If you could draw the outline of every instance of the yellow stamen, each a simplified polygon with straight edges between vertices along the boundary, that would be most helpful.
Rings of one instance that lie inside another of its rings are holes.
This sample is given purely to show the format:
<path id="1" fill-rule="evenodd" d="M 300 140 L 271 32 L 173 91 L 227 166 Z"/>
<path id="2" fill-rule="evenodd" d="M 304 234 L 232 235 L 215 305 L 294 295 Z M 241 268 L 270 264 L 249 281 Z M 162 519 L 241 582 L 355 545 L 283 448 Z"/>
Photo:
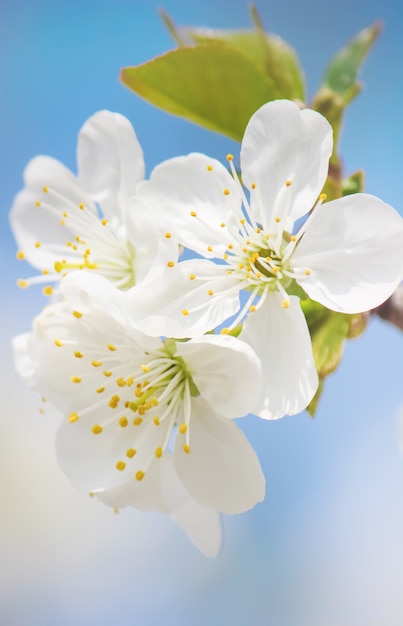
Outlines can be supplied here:
<path id="1" fill-rule="evenodd" d="M 283 300 L 281 303 L 282 308 L 287 309 L 285 308 L 289 308 L 289 301 L 287 300 Z"/>
<path id="2" fill-rule="evenodd" d="M 191 211 L 190 214 L 192 217 L 196 217 L 197 215 L 198 214 L 194 211 Z"/>
<path id="3" fill-rule="evenodd" d="M 126 456 L 129 458 L 133 458 L 135 455 L 137 451 L 135 449 L 131 448 L 129 448 L 126 452 Z"/>
<path id="4" fill-rule="evenodd" d="M 196 279 L 196 275 L 194 274 L 190 274 L 189 277 L 190 280 L 192 280 Z"/>
<path id="5" fill-rule="evenodd" d="M 72 412 L 68 417 L 68 421 L 71 423 L 73 423 L 79 420 L 79 417 L 76 412 Z"/>
<path id="6" fill-rule="evenodd" d="M 185 434 L 187 431 L 187 425 L 186 423 L 182 423 L 179 427 L 178 429 L 181 434 Z"/>
<path id="7" fill-rule="evenodd" d="M 105 387 L 101 387 L 97 389 L 96 388 L 96 393 L 103 393 L 101 392 L 105 391 Z"/>
<path id="8" fill-rule="evenodd" d="M 83 314 L 80 312 L 76 310 L 75 309 L 72 313 L 77 319 L 81 318 Z"/>
<path id="9" fill-rule="evenodd" d="M 26 280 L 22 279 L 18 279 L 17 282 L 18 287 L 23 288 L 27 288 L 28 286 L 28 282 Z"/>
<path id="10" fill-rule="evenodd" d="M 45 286 L 42 291 L 43 291 L 43 294 L 47 296 L 51 296 L 53 293 L 53 287 L 51 286 Z"/>
<path id="11" fill-rule="evenodd" d="M 182 447 L 183 451 L 188 454 L 190 453 L 190 449 L 189 445 L 185 444 L 183 444 Z"/>
<path id="12" fill-rule="evenodd" d="M 159 424 L 160 426 L 160 421 L 158 417 L 154 417 L 153 420 L 154 424 L 158 426 Z"/>
<path id="13" fill-rule="evenodd" d="M 76 383 L 80 383 L 82 382 L 82 378 L 75 376 L 71 376 L 71 382 Z"/>
<path id="14" fill-rule="evenodd" d="M 138 426 L 142 424 L 143 420 L 141 417 L 136 417 L 138 418 L 134 418 L 133 423 L 136 426 Z"/>
<path id="15" fill-rule="evenodd" d="M 101 425 L 97 424 L 93 426 L 92 429 L 91 428 L 93 434 L 97 435 L 101 433 L 102 433 L 103 429 Z"/>
<path id="16" fill-rule="evenodd" d="M 75 351 L 74 354 L 75 357 L 78 358 L 83 358 L 84 354 L 79 351 Z"/>
<path id="17" fill-rule="evenodd" d="M 210 165 L 208 165 L 207 168 L 208 171 L 212 171 L 213 169 L 214 168 Z"/>
<path id="18" fill-rule="evenodd" d="M 172 237 L 170 236 L 172 236 L 170 232 L 166 232 L 165 235 L 165 237 L 168 239 Z"/>
<path id="19" fill-rule="evenodd" d="M 169 268 L 173 268 L 175 264 L 173 261 L 169 261 L 167 264 L 167 265 Z"/>
<path id="20" fill-rule="evenodd" d="M 56 338 L 54 341 L 54 344 L 59 347 L 62 347 L 64 345 L 63 341 L 60 340 Z"/>
<path id="21" fill-rule="evenodd" d="M 233 155 L 229 153 L 230 154 L 227 154 L 226 158 L 228 161 L 232 161 L 234 157 L 233 156 Z"/>
<path id="22" fill-rule="evenodd" d="M 91 361 L 92 366 L 97 367 L 101 366 L 103 365 L 102 361 L 94 360 Z"/>
<path id="23" fill-rule="evenodd" d="M 228 196 L 229 194 L 230 196 L 230 190 L 226 188 L 226 189 L 223 190 L 224 195 Z"/>
<path id="24" fill-rule="evenodd" d="M 286 180 L 285 182 L 285 186 L 287 187 L 291 186 L 292 182 L 291 180 Z"/>
<path id="25" fill-rule="evenodd" d="M 136 480 L 140 481 L 144 479 L 145 473 L 143 471 L 139 470 L 138 470 L 135 476 Z"/>
<path id="26" fill-rule="evenodd" d="M 128 423 L 128 419 L 125 417 L 121 417 L 119 420 L 119 426 L 123 428 L 127 427 Z"/>
<path id="27" fill-rule="evenodd" d="M 188 316 L 189 315 L 189 311 L 187 309 L 183 309 L 182 311 L 182 315 L 184 316 Z"/>
<path id="28" fill-rule="evenodd" d="M 48 193 L 49 190 L 47 186 L 43 186 L 43 192 Z"/>
<path id="29" fill-rule="evenodd" d="M 117 408 L 118 405 L 120 401 L 120 397 L 117 395 L 113 395 L 110 399 L 108 404 L 110 408 L 114 408 L 113 409 Z"/>
<path id="30" fill-rule="evenodd" d="M 17 259 L 19 260 L 23 260 L 25 257 L 25 255 L 23 251 L 17 251 L 16 256 Z"/>
<path id="31" fill-rule="evenodd" d="M 155 455 L 158 459 L 159 458 L 162 456 L 162 452 L 163 452 L 161 447 L 157 447 L 155 451 Z"/>
<path id="32" fill-rule="evenodd" d="M 107 346 L 105 346 L 109 349 L 108 350 L 112 351 L 116 351 L 117 349 L 117 347 L 115 345 L 111 344 L 107 344 Z"/>
<path id="33" fill-rule="evenodd" d="M 123 461 L 119 460 L 116 464 L 116 466 L 115 466 L 118 471 L 123 471 L 126 467 L 126 463 Z"/>
<path id="34" fill-rule="evenodd" d="M 325 201 L 327 198 L 327 194 L 323 193 L 321 194 L 320 194 L 319 198 L 321 199 L 319 200 Z"/>

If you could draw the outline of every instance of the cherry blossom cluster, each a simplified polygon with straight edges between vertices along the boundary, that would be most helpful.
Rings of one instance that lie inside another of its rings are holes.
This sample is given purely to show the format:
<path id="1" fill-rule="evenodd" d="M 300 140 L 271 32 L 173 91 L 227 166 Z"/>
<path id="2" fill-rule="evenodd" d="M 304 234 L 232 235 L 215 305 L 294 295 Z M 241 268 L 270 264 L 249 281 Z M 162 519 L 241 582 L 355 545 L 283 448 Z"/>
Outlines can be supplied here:
<path id="1" fill-rule="evenodd" d="M 359 193 L 327 202 L 323 191 L 333 146 L 331 125 L 318 113 L 282 99 L 265 104 L 249 120 L 241 146 L 239 175 L 230 154 L 225 165 L 199 152 L 171 159 L 157 166 L 146 181 L 143 154 L 130 122 L 120 114 L 100 111 L 87 120 L 78 135 L 77 177 L 54 158 L 38 156 L 29 163 L 24 174 L 25 186 L 15 199 L 10 218 L 19 249 L 17 255 L 39 271 L 36 275 L 19 281 L 20 287 L 42 282 L 44 293 L 52 299 L 34 320 L 32 331 L 13 340 L 16 366 L 23 378 L 64 416 L 56 440 L 58 462 L 75 486 L 93 494 L 107 505 L 168 513 L 206 555 L 215 556 L 221 545 L 220 513 L 234 514 L 246 511 L 264 498 L 265 482 L 257 455 L 233 419 L 252 413 L 267 421 L 298 413 L 310 403 L 318 387 L 310 335 L 299 300 L 307 297 L 336 312 L 357 313 L 375 308 L 391 295 L 403 277 L 403 222 L 397 211 L 374 196 Z"/>

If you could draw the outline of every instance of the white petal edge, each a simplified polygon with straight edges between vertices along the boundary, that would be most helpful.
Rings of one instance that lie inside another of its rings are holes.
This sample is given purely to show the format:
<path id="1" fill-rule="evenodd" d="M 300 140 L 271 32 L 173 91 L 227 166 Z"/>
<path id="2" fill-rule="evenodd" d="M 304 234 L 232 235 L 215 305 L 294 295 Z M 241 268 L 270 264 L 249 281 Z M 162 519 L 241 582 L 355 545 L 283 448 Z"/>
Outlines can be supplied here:
<path id="1" fill-rule="evenodd" d="M 150 180 L 140 184 L 137 191 L 139 200 L 160 213 L 163 221 L 169 216 L 172 232 L 184 246 L 193 250 L 204 256 L 211 256 L 207 247 L 214 247 L 216 254 L 222 255 L 238 231 L 237 217 L 241 204 L 239 188 L 226 168 L 218 161 L 203 154 L 195 153 L 186 156 L 174 158 L 164 162 L 155 168 L 151 174 Z"/>
<path id="2" fill-rule="evenodd" d="M 177 354 L 184 358 L 186 366 L 201 394 L 209 404 L 213 411 L 218 412 L 221 416 L 232 418 L 241 417 L 253 411 L 261 395 L 262 387 L 262 373 L 260 361 L 251 347 L 244 342 L 231 336 L 221 335 L 208 335 L 183 343 L 177 342 Z"/>
<path id="3" fill-rule="evenodd" d="M 258 311 L 249 315 L 240 334 L 240 338 L 251 345 L 261 360 L 263 371 L 263 392 L 260 404 L 254 413 L 264 419 L 278 419 L 287 415 L 297 414 L 305 408 L 313 398 L 318 386 L 318 378 L 313 359 L 311 340 L 305 317 L 300 307 L 299 300 L 296 296 L 290 296 L 290 304 L 288 308 L 282 308 L 281 304 L 283 297 L 278 291 L 268 296 L 266 301 Z"/>
<path id="4" fill-rule="evenodd" d="M 202 398 L 192 398 L 192 411 L 189 431 L 190 453 L 186 453 L 182 447 L 183 435 L 177 434 L 174 453 L 175 466 L 182 482 L 191 495 L 203 506 L 223 513 L 232 514 L 241 513 L 253 507 L 265 497 L 265 480 L 256 454 L 246 437 L 234 422 L 220 417 L 212 411 L 209 405 Z"/>
<path id="5" fill-rule="evenodd" d="M 258 222 L 261 213 L 265 213 L 265 227 L 269 229 L 275 216 L 281 217 L 284 228 L 290 230 L 294 221 L 309 211 L 312 207 L 322 189 L 327 177 L 329 160 L 333 144 L 331 126 L 323 116 L 310 109 L 300 110 L 296 104 L 287 100 L 276 100 L 263 105 L 251 118 L 246 128 L 242 143 L 241 154 L 242 180 L 249 190 L 255 182 L 256 188 L 252 196 L 252 201 Z M 257 208 L 259 202 L 262 208 L 260 214 Z M 253 197 L 261 200 L 253 201 Z"/>
<path id="6" fill-rule="evenodd" d="M 79 132 L 77 149 L 78 177 L 81 185 L 101 207 L 105 215 L 110 219 L 115 216 L 121 224 L 125 221 L 126 204 L 129 198 L 135 194 L 137 184 L 144 179 L 145 171 L 143 152 L 130 121 L 123 115 L 105 110 L 96 113 L 86 121 Z"/>
<path id="7" fill-rule="evenodd" d="M 354 194 L 323 204 L 315 209 L 306 226 L 306 230 L 292 258 L 293 265 L 309 269 L 311 273 L 299 281 L 310 298 L 335 311 L 347 313 L 355 313 L 369 310 L 378 306 L 390 296 L 403 278 L 403 219 L 392 207 L 374 196 L 366 194 Z"/>

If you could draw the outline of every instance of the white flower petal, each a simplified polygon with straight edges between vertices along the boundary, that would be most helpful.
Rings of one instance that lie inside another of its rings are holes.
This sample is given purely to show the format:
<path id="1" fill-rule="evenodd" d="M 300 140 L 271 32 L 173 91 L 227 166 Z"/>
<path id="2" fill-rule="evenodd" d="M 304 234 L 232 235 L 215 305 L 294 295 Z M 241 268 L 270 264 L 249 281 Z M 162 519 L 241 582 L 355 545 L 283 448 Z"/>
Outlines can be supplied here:
<path id="1" fill-rule="evenodd" d="M 316 200 L 326 180 L 328 171 L 328 163 L 332 150 L 332 128 L 325 118 L 315 111 L 307 109 L 301 111 L 295 103 L 285 100 L 276 100 L 263 105 L 252 117 L 247 125 L 242 143 L 241 156 L 242 180 L 249 190 L 254 182 L 257 188 L 252 194 L 252 201 L 257 221 L 263 212 L 265 216 L 264 227 L 269 228 L 274 216 L 281 216 L 284 228 L 290 229 L 294 221 L 309 211 Z M 257 210 L 260 203 L 261 211 Z"/>
<path id="2" fill-rule="evenodd" d="M 403 277 L 403 220 L 394 209 L 377 198 L 366 194 L 353 194 L 317 207 L 309 219 L 305 232 L 292 257 L 293 265 L 302 268 L 308 268 L 311 273 L 298 281 L 311 298 L 336 311 L 347 313 L 354 313 L 369 310 L 381 304 L 395 289 Z"/>
<path id="3" fill-rule="evenodd" d="M 141 284 L 125 293 L 123 299 L 126 315 L 143 332 L 152 335 L 163 335 L 168 337 L 185 338 L 202 334 L 213 329 L 236 312 L 239 307 L 239 294 L 237 289 L 221 298 L 216 295 L 231 287 L 235 283 L 226 274 L 224 266 L 219 266 L 208 260 L 196 259 L 179 263 L 154 281 Z M 216 297 L 209 296 L 209 291 L 215 292 Z M 196 276 L 192 281 L 191 276 Z"/>
<path id="4" fill-rule="evenodd" d="M 77 152 L 78 170 L 78 177 L 81 185 L 101 207 L 103 212 L 109 219 L 116 217 L 121 224 L 125 221 L 126 204 L 129 198 L 135 194 L 137 184 L 144 179 L 145 171 L 143 152 L 136 136 L 134 129 L 128 119 L 122 115 L 105 110 L 98 112 L 88 119 L 79 132 Z"/>
<path id="5" fill-rule="evenodd" d="M 87 211 L 96 214 L 95 207 L 79 186 L 75 177 L 62 163 L 50 157 L 38 156 L 29 162 L 24 173 L 25 188 L 16 195 L 10 214 L 10 222 L 19 248 L 23 250 L 26 258 L 35 268 L 53 271 L 54 264 L 62 255 L 68 261 L 74 258 L 65 242 L 74 241 L 77 231 L 69 226 L 69 221 L 64 219 L 63 213 L 79 213 L 79 203 L 84 203 Z"/>
<path id="6" fill-rule="evenodd" d="M 303 410 L 309 403 L 315 394 L 318 384 L 318 379 L 313 358 L 311 341 L 306 321 L 299 304 L 299 298 L 290 295 L 290 304 L 288 308 L 282 308 L 281 304 L 282 298 L 281 293 L 274 292 L 267 297 L 266 301 L 259 310 L 249 316 L 239 337 L 252 346 L 261 360 L 264 374 L 263 393 L 260 406 L 254 411 L 258 416 L 267 419 L 277 419 L 287 415 L 293 415 Z"/>
<path id="7" fill-rule="evenodd" d="M 231 418 L 242 417 L 253 410 L 261 395 L 262 383 L 261 363 L 249 345 L 234 337 L 223 335 L 207 335 L 183 343 L 177 342 L 177 354 L 184 358 L 188 370 L 201 394 L 210 405 L 212 409 L 222 416 Z"/>
<path id="8" fill-rule="evenodd" d="M 204 155 L 195 153 L 165 161 L 154 169 L 149 180 L 138 186 L 138 198 L 147 206 L 152 207 L 170 221 L 172 231 L 182 244 L 204 256 L 211 256 L 207 247 L 213 247 L 216 255 L 222 255 L 238 230 L 235 216 L 240 209 L 241 201 L 238 187 L 226 168 L 219 162 Z"/>
<path id="9" fill-rule="evenodd" d="M 174 465 L 172 455 L 167 453 L 158 462 L 154 463 L 142 481 L 132 481 L 120 487 L 95 494 L 101 501 L 110 506 L 121 508 L 131 506 L 143 511 L 155 511 L 171 514 L 173 519 L 202 553 L 209 557 L 215 557 L 218 553 L 221 546 L 222 534 L 220 517 L 217 512 L 202 506 L 191 497 L 179 479 Z"/>
<path id="10" fill-rule="evenodd" d="M 249 509 L 264 498 L 265 480 L 256 454 L 244 435 L 234 422 L 220 417 L 213 413 L 209 405 L 201 398 L 192 398 L 192 414 L 189 432 L 190 442 L 190 453 L 186 453 L 182 448 L 183 435 L 177 434 L 174 453 L 175 465 L 181 480 L 191 495 L 202 505 L 220 512 L 231 514 L 240 513 Z"/>

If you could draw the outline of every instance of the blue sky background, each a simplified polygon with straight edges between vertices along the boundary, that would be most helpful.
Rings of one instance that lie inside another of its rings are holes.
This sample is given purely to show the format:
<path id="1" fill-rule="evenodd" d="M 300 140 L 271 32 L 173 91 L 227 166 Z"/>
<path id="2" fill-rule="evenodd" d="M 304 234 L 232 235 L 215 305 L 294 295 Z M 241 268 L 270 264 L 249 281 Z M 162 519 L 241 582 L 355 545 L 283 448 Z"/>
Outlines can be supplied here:
<path id="1" fill-rule="evenodd" d="M 0 198 L 2 283 L 0 457 L 0 622 L 6 626 L 141 625 L 203 626 L 207 623 L 242 626 L 400 626 L 403 622 L 403 466 L 399 433 L 403 403 L 403 335 L 380 320 L 373 320 L 364 336 L 348 345 L 342 365 L 329 380 L 315 420 L 304 414 L 269 424 L 249 417 L 241 424 L 261 458 L 267 481 L 267 500 L 246 515 L 223 519 L 225 544 L 217 560 L 203 558 L 168 518 L 126 510 L 117 514 L 73 489 L 56 464 L 52 442 L 60 418 L 50 412 L 40 416 L 36 399 L 14 373 L 9 344 L 11 336 L 29 329 L 32 318 L 44 304 L 39 288 L 19 292 L 14 281 L 28 270 L 15 260 L 15 245 L 6 219 L 15 194 L 22 186 L 22 172 L 28 160 L 39 153 L 53 155 L 75 170 L 76 135 L 85 119 L 102 107 L 121 112 L 131 120 L 144 149 L 148 172 L 162 159 L 196 150 L 220 158 L 239 149 L 232 142 L 153 108 L 119 84 L 118 73 L 122 66 L 139 64 L 174 46 L 158 17 L 157 6 L 148 1 L 74 0 L 1 0 L 0 5 Z M 403 214 L 402 180 L 403 10 L 400 0 L 342 0 L 336 3 L 322 1 L 262 0 L 256 3 L 267 29 L 280 35 L 296 48 L 307 75 L 310 96 L 314 93 L 328 59 L 356 32 L 380 18 L 384 23 L 383 33 L 362 70 L 365 92 L 350 106 L 342 138 L 342 151 L 347 173 L 363 166 L 367 177 L 366 190 L 387 201 Z M 238 28 L 249 26 L 248 8 L 244 0 L 191 2 L 168 0 L 162 4 L 177 23 Z"/>

